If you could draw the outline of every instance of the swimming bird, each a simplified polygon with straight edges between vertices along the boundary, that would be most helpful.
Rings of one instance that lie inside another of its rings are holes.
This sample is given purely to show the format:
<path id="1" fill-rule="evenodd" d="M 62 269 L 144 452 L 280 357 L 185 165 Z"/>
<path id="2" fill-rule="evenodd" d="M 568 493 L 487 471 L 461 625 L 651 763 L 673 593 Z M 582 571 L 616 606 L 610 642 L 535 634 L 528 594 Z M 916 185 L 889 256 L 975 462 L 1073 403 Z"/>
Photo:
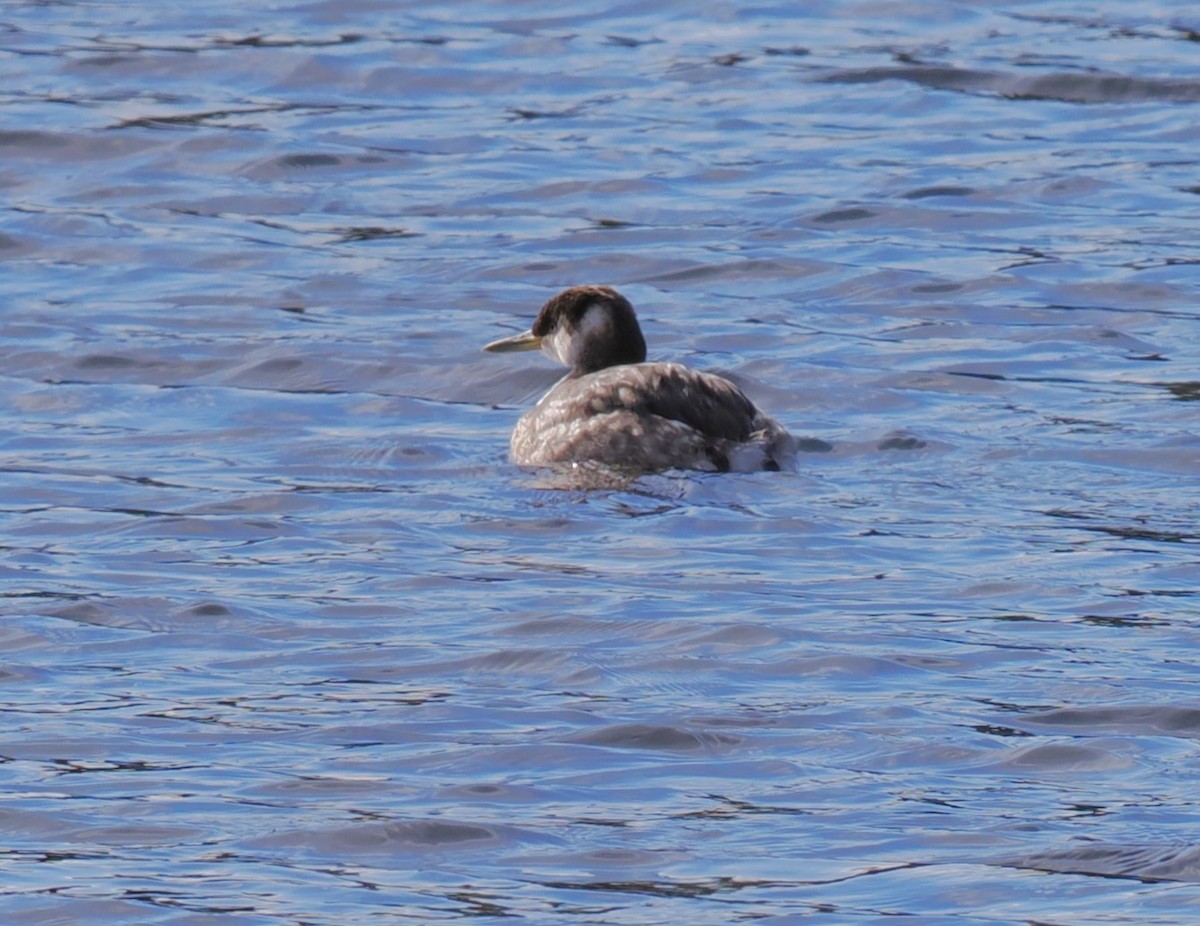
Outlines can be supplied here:
<path id="1" fill-rule="evenodd" d="M 583 285 L 569 288 L 544 303 L 529 332 L 487 343 L 485 352 L 540 350 L 569 370 L 518 422 L 511 436 L 511 457 L 516 464 L 533 466 L 592 462 L 624 471 L 653 472 L 674 468 L 713 471 L 779 469 L 792 464 L 796 443 L 783 427 L 762 412 L 728 379 L 671 362 L 646 362 L 646 344 L 631 303 L 611 286 Z"/>

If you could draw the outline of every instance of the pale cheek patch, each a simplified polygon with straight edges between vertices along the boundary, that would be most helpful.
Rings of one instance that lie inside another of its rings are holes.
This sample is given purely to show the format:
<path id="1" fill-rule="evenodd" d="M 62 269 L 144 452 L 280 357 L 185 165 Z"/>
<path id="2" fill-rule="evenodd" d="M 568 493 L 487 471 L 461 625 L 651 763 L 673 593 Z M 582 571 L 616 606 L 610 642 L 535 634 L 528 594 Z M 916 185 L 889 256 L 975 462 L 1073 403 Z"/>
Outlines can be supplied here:
<path id="1" fill-rule="evenodd" d="M 599 304 L 592 304 L 587 308 L 576 326 L 570 328 L 561 324 L 548 335 L 542 338 L 541 349 L 545 355 L 570 369 L 574 369 L 580 364 L 586 345 L 606 344 L 613 336 L 613 324 L 607 307 Z"/>
<path id="2" fill-rule="evenodd" d="M 564 366 L 571 367 L 572 365 L 570 354 L 570 339 L 564 329 L 558 328 L 549 336 L 542 339 L 541 350 L 546 356 Z"/>

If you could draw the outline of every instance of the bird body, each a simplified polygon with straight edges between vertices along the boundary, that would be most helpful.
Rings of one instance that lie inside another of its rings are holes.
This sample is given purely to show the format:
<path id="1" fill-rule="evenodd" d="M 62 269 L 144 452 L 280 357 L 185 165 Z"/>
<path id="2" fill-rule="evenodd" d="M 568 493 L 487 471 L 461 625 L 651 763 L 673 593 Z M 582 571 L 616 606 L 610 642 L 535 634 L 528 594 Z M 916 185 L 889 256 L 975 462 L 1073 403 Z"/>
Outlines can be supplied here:
<path id="1" fill-rule="evenodd" d="M 576 286 L 547 301 L 528 333 L 490 343 L 484 349 L 493 352 L 539 349 L 570 368 L 568 374 L 554 386 L 517 423 L 511 438 L 511 456 L 517 464 L 533 466 L 592 462 L 626 471 L 651 472 L 674 468 L 716 471 L 774 469 L 791 464 L 795 442 L 781 425 L 758 410 L 735 384 L 720 376 L 668 362 L 645 362 L 646 346 L 631 304 L 610 286 Z"/>

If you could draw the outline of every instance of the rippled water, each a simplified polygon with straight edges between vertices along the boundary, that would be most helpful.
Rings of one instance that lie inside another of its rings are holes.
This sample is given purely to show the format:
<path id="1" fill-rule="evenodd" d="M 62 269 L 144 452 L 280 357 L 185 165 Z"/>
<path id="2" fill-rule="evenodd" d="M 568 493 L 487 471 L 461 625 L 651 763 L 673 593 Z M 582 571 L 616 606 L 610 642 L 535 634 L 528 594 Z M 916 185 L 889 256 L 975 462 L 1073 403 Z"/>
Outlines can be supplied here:
<path id="1" fill-rule="evenodd" d="M 0 910 L 6 923 L 318 924 L 516 918 L 545 923 L 859 923 L 905 914 L 924 924 L 1188 923 L 1200 915 L 1199 440 L 1200 19 L 1189 4 L 944 3 L 723 5 L 386 4 L 341 0 L 293 5 L 8 2 L 0 12 L 0 377 L 3 698 Z M 480 345 L 517 329 L 561 286 L 591 281 L 618 284 L 640 309 L 653 355 L 729 373 L 809 445 L 795 473 L 649 476 L 622 491 L 560 491 L 505 462 L 508 430 L 558 372 L 537 358 L 482 355 Z"/>

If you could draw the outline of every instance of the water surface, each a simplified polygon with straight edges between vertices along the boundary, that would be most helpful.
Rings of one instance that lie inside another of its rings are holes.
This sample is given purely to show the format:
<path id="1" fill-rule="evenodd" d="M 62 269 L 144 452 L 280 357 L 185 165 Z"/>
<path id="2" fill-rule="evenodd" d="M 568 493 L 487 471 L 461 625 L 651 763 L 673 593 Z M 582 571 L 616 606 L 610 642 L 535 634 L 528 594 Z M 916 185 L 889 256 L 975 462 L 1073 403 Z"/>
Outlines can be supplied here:
<path id="1" fill-rule="evenodd" d="M 1200 216 L 1199 21 L 1187 4 L 901 3 L 607 6 L 468 3 L 385 5 L 355 2 L 293 4 L 9 4 L 0 15 L 0 261 L 0 504 L 3 542 L 0 908 L 10 923 L 300 924 L 518 918 L 542 923 L 859 923 L 905 914 L 924 924 L 1188 923 L 1200 907 L 1197 817 L 1200 335 L 1195 227 Z M 482 355 L 481 344 L 520 329 L 554 291 L 579 282 L 614 283 L 638 306 L 653 355 L 727 373 L 809 444 L 795 472 L 716 476 L 668 472 L 610 491 L 562 491 L 505 460 L 514 420 L 559 374 L 538 357 Z"/>

